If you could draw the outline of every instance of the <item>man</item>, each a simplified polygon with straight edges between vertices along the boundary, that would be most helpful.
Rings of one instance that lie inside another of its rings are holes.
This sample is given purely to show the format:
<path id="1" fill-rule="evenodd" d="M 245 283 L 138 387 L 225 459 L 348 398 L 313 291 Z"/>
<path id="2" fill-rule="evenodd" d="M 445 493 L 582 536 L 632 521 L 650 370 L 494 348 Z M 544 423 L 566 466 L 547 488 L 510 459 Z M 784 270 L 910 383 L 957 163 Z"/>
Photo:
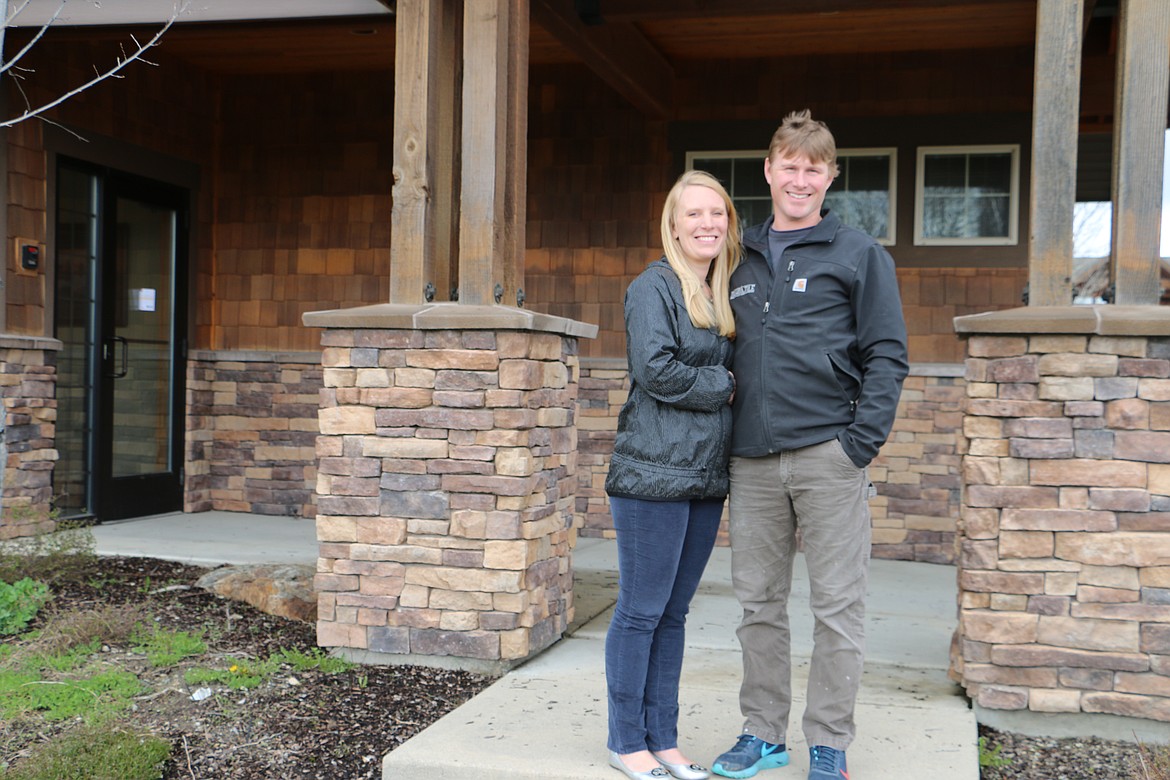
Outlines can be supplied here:
<path id="1" fill-rule="evenodd" d="M 873 490 L 866 468 L 890 433 L 907 365 L 905 329 L 893 260 L 875 240 L 822 209 L 825 194 L 838 173 L 835 141 L 828 128 L 805 111 L 788 115 L 773 136 L 764 168 L 773 204 L 773 217 L 744 234 L 745 257 L 730 282 L 737 334 L 733 371 L 737 381 L 732 444 L 730 511 L 733 585 L 744 612 L 738 632 L 745 671 L 739 698 L 745 729 L 733 748 L 719 756 L 712 768 L 719 775 L 741 779 L 789 763 L 785 743 L 791 702 L 790 639 L 787 605 L 798 533 L 808 569 L 815 628 L 803 731 L 810 749 L 810 780 L 848 779 L 845 752 L 855 735 L 854 707 L 863 665 L 865 596 L 871 535 L 868 505 Z"/>

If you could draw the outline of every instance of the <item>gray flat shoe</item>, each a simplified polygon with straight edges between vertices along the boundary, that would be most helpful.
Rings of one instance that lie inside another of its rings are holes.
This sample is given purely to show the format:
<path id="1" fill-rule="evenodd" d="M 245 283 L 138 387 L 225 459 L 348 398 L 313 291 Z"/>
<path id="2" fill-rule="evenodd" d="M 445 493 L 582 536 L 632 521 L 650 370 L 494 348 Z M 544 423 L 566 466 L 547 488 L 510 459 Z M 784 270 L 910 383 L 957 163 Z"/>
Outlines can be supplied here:
<path id="1" fill-rule="evenodd" d="M 667 762 L 656 753 L 652 753 L 666 771 L 672 776 L 678 780 L 705 780 L 710 777 L 710 773 L 707 768 L 695 763 L 684 764 Z"/>
<path id="2" fill-rule="evenodd" d="M 667 770 L 660 766 L 654 768 L 648 771 L 637 772 L 631 769 L 625 765 L 619 754 L 610 750 L 609 759 L 610 766 L 620 771 L 632 780 L 661 780 L 672 776 Z"/>

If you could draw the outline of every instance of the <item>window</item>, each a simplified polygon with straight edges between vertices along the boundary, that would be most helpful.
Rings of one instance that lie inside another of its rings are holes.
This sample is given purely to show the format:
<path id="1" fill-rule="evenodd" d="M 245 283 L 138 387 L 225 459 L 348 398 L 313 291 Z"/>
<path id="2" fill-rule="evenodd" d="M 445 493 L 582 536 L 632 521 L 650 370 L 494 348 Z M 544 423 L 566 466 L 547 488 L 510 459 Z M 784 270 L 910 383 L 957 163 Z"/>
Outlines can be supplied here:
<path id="1" fill-rule="evenodd" d="M 997 146 L 919 147 L 918 154 L 914 244 L 919 245 L 1013 245 L 1017 243 L 1018 209 L 1019 145 Z"/>
<path id="2" fill-rule="evenodd" d="M 833 210 L 845 224 L 862 230 L 885 245 L 893 245 L 895 241 L 896 163 L 896 149 L 854 149 L 838 151 L 839 175 L 826 193 L 825 206 Z"/>
<path id="3" fill-rule="evenodd" d="M 866 232 L 884 244 L 894 244 L 895 206 L 896 150 L 891 149 L 838 149 L 839 176 L 826 194 L 825 205 L 839 215 L 844 223 Z M 692 152 L 687 154 L 687 168 L 707 171 L 720 180 L 728 190 L 744 227 L 762 222 L 772 213 L 771 195 L 763 170 L 767 150 L 729 152 Z"/>
<path id="4" fill-rule="evenodd" d="M 763 222 L 772 212 L 771 196 L 768 184 L 764 176 L 764 161 L 768 152 L 747 150 L 727 152 L 693 152 L 687 154 L 687 168 L 706 171 L 714 176 L 724 185 L 732 199 L 744 228 Z"/>

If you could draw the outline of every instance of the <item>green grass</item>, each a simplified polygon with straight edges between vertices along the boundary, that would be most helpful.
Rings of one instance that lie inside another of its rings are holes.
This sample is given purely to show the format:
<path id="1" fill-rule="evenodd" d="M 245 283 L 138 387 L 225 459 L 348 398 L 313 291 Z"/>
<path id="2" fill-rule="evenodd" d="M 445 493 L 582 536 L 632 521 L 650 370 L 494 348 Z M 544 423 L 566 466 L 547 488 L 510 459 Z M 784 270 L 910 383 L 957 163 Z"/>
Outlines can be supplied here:
<path id="1" fill-rule="evenodd" d="M 109 722 L 82 727 L 59 736 L 53 740 L 36 744 L 29 755 L 7 769 L 0 768 L 0 777 L 4 780 L 156 780 L 162 777 L 163 767 L 172 750 L 168 741 L 149 735 L 137 734 L 114 727 Z"/>
<path id="2" fill-rule="evenodd" d="M 978 741 L 979 761 L 979 767 L 998 768 L 1006 766 L 1012 762 L 1009 759 L 1000 755 L 1002 749 L 1002 745 L 996 745 L 992 748 L 988 748 L 987 737 L 981 736 Z"/>
<path id="3" fill-rule="evenodd" d="M 183 659 L 200 655 L 206 652 L 207 646 L 203 638 L 202 631 L 191 632 L 166 630 L 154 626 L 149 629 L 144 627 L 135 632 L 131 640 L 136 643 L 133 648 L 135 652 L 144 653 L 154 667 L 167 667 L 176 665 Z"/>
<path id="4" fill-rule="evenodd" d="M 262 660 L 227 658 L 223 668 L 208 668 L 198 667 L 187 670 L 185 677 L 187 683 L 193 685 L 220 684 L 232 689 L 254 688 L 286 667 L 295 672 L 317 670 L 327 674 L 335 674 L 352 669 L 355 665 L 343 659 L 332 657 L 318 648 L 306 653 L 298 650 L 281 650 Z"/>
<path id="5" fill-rule="evenodd" d="M 0 672 L 0 714 L 7 720 L 36 711 L 46 720 L 52 722 L 78 718 L 88 721 L 117 712 L 129 706 L 133 698 L 143 692 L 143 685 L 134 674 L 120 669 L 109 669 L 84 676 L 79 675 L 57 679 L 46 679 L 34 672 L 22 671 Z"/>

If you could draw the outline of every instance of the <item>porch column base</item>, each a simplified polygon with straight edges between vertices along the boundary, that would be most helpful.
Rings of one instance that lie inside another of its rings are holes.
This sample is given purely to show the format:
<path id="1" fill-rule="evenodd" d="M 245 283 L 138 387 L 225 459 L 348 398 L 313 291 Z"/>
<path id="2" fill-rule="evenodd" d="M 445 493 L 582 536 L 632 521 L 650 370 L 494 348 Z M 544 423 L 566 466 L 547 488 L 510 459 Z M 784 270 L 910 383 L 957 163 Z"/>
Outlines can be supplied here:
<path id="1" fill-rule="evenodd" d="M 323 327 L 323 388 L 319 413 L 317 519 L 320 554 L 316 584 L 319 595 L 318 643 L 365 659 L 442 658 L 444 666 L 505 667 L 523 661 L 558 640 L 573 616 L 571 555 L 580 521 L 575 511 L 578 336 L 593 336 L 594 326 L 500 306 L 406 306 L 387 304 L 352 310 L 305 314 L 306 325 Z"/>
<path id="2" fill-rule="evenodd" d="M 1170 722 L 1170 309 L 1153 306 L 1031 307 L 955 319 L 957 331 L 968 338 L 966 369 L 967 391 L 959 563 L 959 624 L 952 650 L 952 674 L 983 711 L 995 710 L 1089 719 L 1104 715 Z"/>
<path id="3" fill-rule="evenodd" d="M 56 443 L 57 402 L 56 397 L 56 355 L 62 344 L 56 339 L 8 334 L 0 334 L 0 435 L 0 540 L 51 532 L 56 527 L 51 509 L 53 468 L 58 458 Z"/>

